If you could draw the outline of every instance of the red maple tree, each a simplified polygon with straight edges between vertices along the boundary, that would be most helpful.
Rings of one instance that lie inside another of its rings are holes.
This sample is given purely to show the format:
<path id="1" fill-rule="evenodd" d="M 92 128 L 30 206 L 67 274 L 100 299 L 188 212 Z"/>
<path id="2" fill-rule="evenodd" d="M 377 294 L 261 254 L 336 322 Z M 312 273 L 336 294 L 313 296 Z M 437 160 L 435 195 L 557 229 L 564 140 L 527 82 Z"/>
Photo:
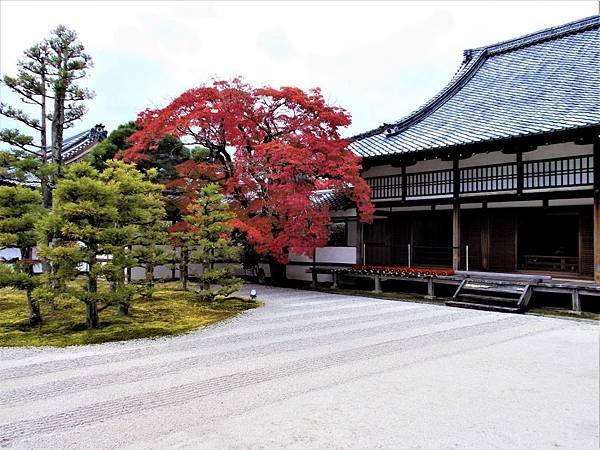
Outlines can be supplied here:
<path id="1" fill-rule="evenodd" d="M 155 147 L 162 137 L 169 134 L 179 137 L 185 144 L 202 146 L 210 152 L 208 163 L 186 162 L 177 167 L 182 178 L 171 183 L 184 190 L 182 209 L 205 179 L 220 182 L 236 214 L 233 226 L 246 233 L 249 241 L 259 253 L 269 254 L 284 263 L 289 253 L 310 254 L 314 248 L 327 244 L 330 217 L 328 205 L 317 201 L 318 191 L 331 190 L 343 193 L 356 203 L 361 221 L 370 221 L 373 213 L 368 184 L 360 177 L 360 159 L 347 148 L 348 141 L 340 137 L 339 129 L 350 124 L 350 117 L 344 109 L 327 105 L 319 89 L 313 89 L 307 92 L 294 87 L 270 88 L 255 88 L 239 79 L 218 81 L 186 91 L 163 109 L 148 109 L 139 114 L 137 122 L 141 129 L 130 137 L 132 145 L 122 156 L 131 162 L 149 157 L 144 152 Z"/>

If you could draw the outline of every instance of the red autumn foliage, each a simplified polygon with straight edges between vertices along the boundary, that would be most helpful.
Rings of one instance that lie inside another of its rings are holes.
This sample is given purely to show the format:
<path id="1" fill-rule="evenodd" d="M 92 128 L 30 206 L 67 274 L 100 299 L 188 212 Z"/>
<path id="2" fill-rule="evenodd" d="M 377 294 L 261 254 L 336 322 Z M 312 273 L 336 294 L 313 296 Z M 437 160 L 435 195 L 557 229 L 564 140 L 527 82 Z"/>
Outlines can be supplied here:
<path id="1" fill-rule="evenodd" d="M 153 150 L 164 135 L 176 135 L 186 144 L 200 145 L 210 152 L 209 163 L 186 162 L 177 167 L 181 177 L 169 184 L 185 192 L 179 206 L 182 212 L 201 186 L 208 181 L 220 182 L 237 216 L 232 225 L 246 233 L 249 241 L 259 253 L 268 253 L 284 263 L 289 252 L 310 254 L 313 248 L 327 244 L 330 217 L 328 207 L 314 202 L 315 191 L 327 189 L 343 192 L 355 202 L 362 221 L 370 221 L 374 210 L 370 201 L 370 188 L 360 176 L 360 159 L 347 148 L 348 141 L 340 138 L 339 129 L 350 124 L 350 117 L 343 109 L 327 105 L 319 89 L 307 91 L 292 87 L 274 88 L 255 88 L 238 79 L 230 81 L 218 81 L 186 91 L 164 108 L 140 112 L 137 123 L 142 128 L 130 137 L 132 145 L 122 156 L 129 162 L 148 158 L 147 149 Z"/>

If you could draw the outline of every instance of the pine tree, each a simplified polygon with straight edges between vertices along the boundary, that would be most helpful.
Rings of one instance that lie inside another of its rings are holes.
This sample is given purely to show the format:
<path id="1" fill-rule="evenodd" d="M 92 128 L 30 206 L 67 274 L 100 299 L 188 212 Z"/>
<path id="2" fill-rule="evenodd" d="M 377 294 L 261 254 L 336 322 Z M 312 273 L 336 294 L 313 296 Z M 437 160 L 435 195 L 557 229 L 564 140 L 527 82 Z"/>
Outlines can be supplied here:
<path id="1" fill-rule="evenodd" d="M 31 183 L 38 181 L 42 192 L 44 208 L 50 208 L 52 203 L 52 190 L 58 167 L 61 162 L 64 130 L 70 127 L 85 114 L 86 110 L 83 102 L 93 97 L 93 93 L 77 85 L 77 81 L 85 77 L 87 69 L 92 65 L 90 56 L 85 53 L 83 45 L 78 42 L 76 33 L 61 25 L 52 31 L 50 37 L 24 51 L 24 57 L 18 63 L 18 72 L 16 76 L 5 75 L 2 80 L 4 85 L 19 97 L 26 109 L 0 103 L 0 114 L 19 124 L 21 129 L 4 129 L 0 131 L 0 141 L 8 145 L 7 150 L 3 149 L 0 159 L 0 179 L 11 182 L 26 180 Z M 51 146 L 48 145 L 48 128 L 50 128 Z"/>
<path id="2" fill-rule="evenodd" d="M 120 314 L 127 314 L 133 289 L 125 283 L 125 269 L 134 265 L 135 261 L 128 250 L 147 225 L 165 213 L 162 208 L 161 187 L 153 183 L 133 166 L 119 161 L 109 161 L 106 169 L 100 172 L 85 162 L 72 164 L 66 168 L 63 178 L 57 183 L 52 212 L 40 223 L 39 228 L 48 241 L 54 239 L 55 245 L 41 247 L 41 254 L 53 263 L 58 263 L 59 271 L 55 275 L 69 293 L 86 304 L 86 325 L 90 328 L 99 328 L 99 312 L 115 304 Z M 83 263 L 87 266 L 85 288 L 68 287 L 66 282 L 78 275 L 78 267 Z M 99 276 L 106 276 L 112 285 L 111 294 L 98 295 Z M 101 255 L 109 261 L 104 264 L 99 263 Z M 100 299 L 106 300 L 104 305 L 99 306 Z"/>
<path id="3" fill-rule="evenodd" d="M 230 222 L 235 216 L 230 210 L 221 193 L 217 184 L 211 183 L 203 187 L 197 200 L 189 208 L 190 214 L 184 217 L 185 221 L 189 224 L 191 240 L 194 245 L 190 252 L 190 262 L 201 264 L 203 273 L 200 275 L 201 287 L 198 294 L 201 299 L 207 301 L 213 300 L 218 296 L 225 297 L 239 289 L 241 285 L 241 280 L 233 276 L 230 262 L 239 260 L 240 254 L 240 247 L 232 243 Z M 219 285 L 215 289 L 213 285 Z"/>
<path id="4" fill-rule="evenodd" d="M 83 45 L 77 39 L 77 33 L 60 24 L 52 32 L 50 37 L 45 41 L 50 49 L 48 63 L 53 75 L 51 81 L 52 87 L 53 107 L 51 129 L 52 133 L 51 150 L 52 160 L 60 166 L 62 162 L 63 135 L 65 129 L 70 127 L 86 113 L 84 101 L 93 97 L 93 93 L 77 85 L 77 81 L 86 76 L 86 70 L 92 66 L 91 57 L 86 53 Z"/>
<path id="5" fill-rule="evenodd" d="M 168 255 L 173 262 L 174 266 L 180 270 L 180 276 L 181 286 L 184 291 L 188 290 L 189 271 L 190 261 L 190 253 L 196 241 L 195 229 L 185 221 L 180 221 L 171 226 L 167 229 L 169 240 L 173 247 L 173 251 Z"/>
<path id="6" fill-rule="evenodd" d="M 16 261 L 8 261 L 0 266 L 0 287 L 11 287 L 26 291 L 29 314 L 29 325 L 36 325 L 42 322 L 42 316 L 39 304 L 32 294 L 37 284 L 33 271 L 34 262 L 33 257 L 33 249 L 36 244 L 36 237 L 33 230 L 36 221 L 42 212 L 42 197 L 40 192 L 24 186 L 0 186 L 0 247 L 17 247 L 20 251 L 21 259 Z"/>
<path id="7" fill-rule="evenodd" d="M 144 287 L 141 293 L 144 298 L 151 299 L 153 294 L 154 286 L 154 269 L 158 266 L 167 263 L 169 258 L 169 253 L 165 248 L 168 244 L 165 222 L 157 215 L 156 219 L 150 224 L 143 228 L 142 232 L 134 239 L 134 244 L 132 248 L 132 255 L 136 262 L 136 266 L 144 268 L 145 272 L 144 280 L 141 283 Z"/>
<path id="8" fill-rule="evenodd" d="M 159 245 L 165 242 L 165 234 L 162 228 L 162 222 L 165 214 L 162 195 L 163 185 L 150 181 L 156 178 L 156 170 L 151 169 L 144 173 L 137 169 L 134 165 L 112 160 L 106 162 L 106 168 L 101 174 L 101 178 L 107 182 L 116 184 L 118 192 L 117 200 L 118 218 L 114 225 L 123 231 L 124 242 L 116 242 L 111 248 L 112 259 L 106 266 L 106 270 L 111 270 L 112 291 L 120 294 L 116 300 L 118 315 L 127 315 L 132 295 L 134 290 L 125 286 L 126 278 L 125 273 L 140 264 L 151 265 L 159 263 L 161 259 L 161 255 Z"/>

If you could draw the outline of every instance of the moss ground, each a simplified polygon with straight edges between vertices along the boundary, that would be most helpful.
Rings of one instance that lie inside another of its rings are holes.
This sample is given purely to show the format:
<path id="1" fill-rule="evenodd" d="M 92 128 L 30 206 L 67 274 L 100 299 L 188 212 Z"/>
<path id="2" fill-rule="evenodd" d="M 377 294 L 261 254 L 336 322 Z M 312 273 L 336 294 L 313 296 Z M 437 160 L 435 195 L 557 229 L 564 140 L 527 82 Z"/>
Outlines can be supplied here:
<path id="1" fill-rule="evenodd" d="M 157 284 L 154 298 L 150 300 L 135 298 L 130 307 L 130 316 L 117 317 L 114 308 L 108 308 L 100 313 L 101 328 L 88 331 L 85 327 L 85 306 L 81 301 L 56 301 L 54 308 L 47 304 L 41 305 L 44 322 L 40 326 L 30 327 L 27 322 L 28 312 L 24 293 L 7 289 L 0 289 L 0 346 L 47 346 L 62 347 L 72 345 L 79 345 L 181 334 L 234 316 L 246 310 L 260 306 L 260 302 L 245 299 L 233 298 L 206 303 L 195 300 L 194 292 L 183 292 L 176 282 Z"/>

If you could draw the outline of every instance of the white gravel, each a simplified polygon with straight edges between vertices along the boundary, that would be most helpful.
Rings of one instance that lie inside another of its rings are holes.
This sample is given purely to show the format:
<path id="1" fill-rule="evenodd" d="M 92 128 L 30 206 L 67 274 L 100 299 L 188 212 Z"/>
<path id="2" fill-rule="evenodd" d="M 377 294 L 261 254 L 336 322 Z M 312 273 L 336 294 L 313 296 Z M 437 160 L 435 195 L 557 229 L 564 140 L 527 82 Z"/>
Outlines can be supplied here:
<path id="1" fill-rule="evenodd" d="M 599 329 L 597 323 L 456 309 L 448 307 L 257 286 L 265 307 L 183 336 L 61 349 L 0 349 L 0 446 L 23 448 L 324 448 L 599 448 Z"/>

